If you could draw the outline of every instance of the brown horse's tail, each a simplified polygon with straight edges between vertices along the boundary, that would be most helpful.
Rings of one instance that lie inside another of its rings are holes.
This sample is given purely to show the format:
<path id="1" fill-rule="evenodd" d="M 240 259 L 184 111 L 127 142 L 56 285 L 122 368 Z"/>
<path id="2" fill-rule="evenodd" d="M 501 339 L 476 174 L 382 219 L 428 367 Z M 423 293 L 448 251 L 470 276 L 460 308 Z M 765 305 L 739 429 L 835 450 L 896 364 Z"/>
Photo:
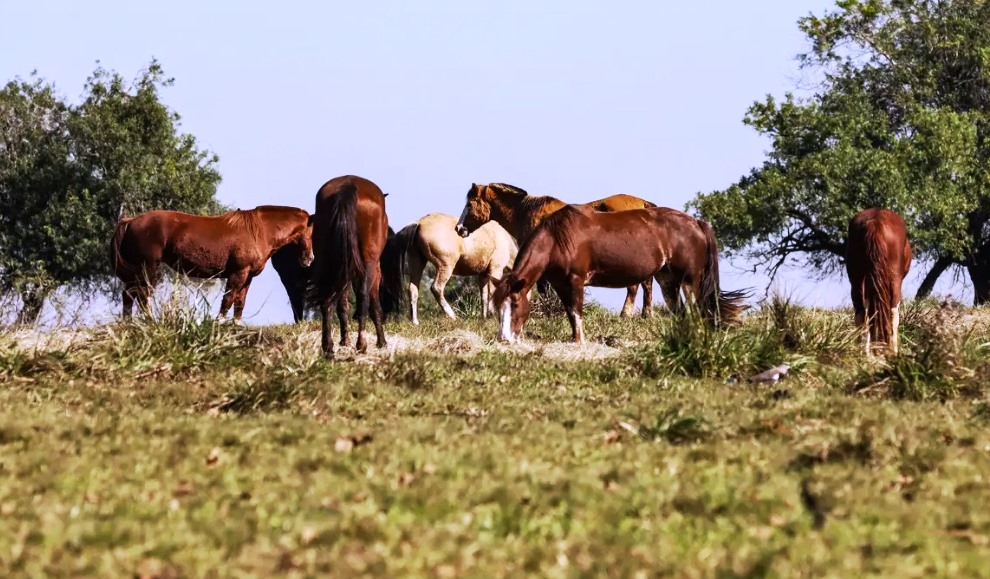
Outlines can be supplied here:
<path id="1" fill-rule="evenodd" d="M 389 236 L 380 259 L 382 271 L 382 278 L 384 291 L 382 300 L 383 310 L 396 310 L 400 306 L 404 294 L 402 283 L 407 275 L 408 269 L 407 254 L 415 239 L 419 228 L 419 223 L 414 223 Z M 387 301 L 390 307 L 385 307 Z"/>
<path id="2" fill-rule="evenodd" d="M 126 261 L 121 254 L 120 247 L 130 223 L 134 217 L 123 217 L 118 220 L 113 233 L 110 239 L 110 263 L 113 273 L 119 278 L 124 280 L 125 276 L 132 279 L 136 278 L 141 272 L 140 268 Z"/>
<path id="3" fill-rule="evenodd" d="M 318 255 L 307 292 L 308 301 L 316 305 L 328 302 L 332 303 L 346 293 L 349 281 L 363 279 L 365 275 L 365 264 L 362 257 L 357 222 L 357 186 L 351 182 L 341 186 L 341 190 L 327 199 L 327 216 L 318 230 L 314 229 L 314 248 Z"/>
<path id="4" fill-rule="evenodd" d="M 698 300 L 704 317 L 714 324 L 735 322 L 743 310 L 749 308 L 743 302 L 749 296 L 749 292 L 745 290 L 740 290 L 725 292 L 720 289 L 718 245 L 713 230 L 705 220 L 696 219 L 706 239 L 706 251 L 704 267 L 701 276 Z"/>
<path id="5" fill-rule="evenodd" d="M 890 274 L 890 261 L 884 237 L 884 225 L 877 220 L 871 220 L 866 226 L 864 238 L 866 255 L 870 265 L 869 272 L 864 281 L 864 302 L 867 307 L 869 318 L 868 322 L 873 339 L 880 342 L 889 343 L 892 332 L 892 282 Z"/>

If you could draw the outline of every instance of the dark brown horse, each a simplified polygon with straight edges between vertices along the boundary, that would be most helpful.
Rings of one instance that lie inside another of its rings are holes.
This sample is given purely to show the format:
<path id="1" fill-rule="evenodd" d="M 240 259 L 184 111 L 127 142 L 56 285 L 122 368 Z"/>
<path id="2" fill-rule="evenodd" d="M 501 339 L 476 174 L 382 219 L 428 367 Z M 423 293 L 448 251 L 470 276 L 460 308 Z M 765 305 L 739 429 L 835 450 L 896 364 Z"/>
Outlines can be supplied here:
<path id="1" fill-rule="evenodd" d="M 496 221 L 514 237 L 519 245 L 523 244 L 543 219 L 565 206 L 565 202 L 550 196 L 534 196 L 517 187 L 501 183 L 473 184 L 468 192 L 465 206 L 456 226 L 458 232 L 463 238 L 488 221 Z M 577 205 L 591 208 L 597 211 L 608 212 L 658 207 L 653 203 L 630 195 L 619 194 L 587 203 Z M 638 285 L 627 287 L 627 296 L 620 315 L 626 317 L 633 314 Z M 642 315 L 647 318 L 652 312 L 652 279 L 642 283 L 644 291 Z M 545 291 L 541 284 L 540 293 Z"/>
<path id="2" fill-rule="evenodd" d="M 284 247 L 271 256 L 271 264 L 279 276 L 280 280 L 286 291 L 292 311 L 294 322 L 299 323 L 305 319 L 306 303 L 306 290 L 310 275 L 311 267 L 302 265 L 298 256 L 299 252 L 297 247 L 290 245 Z M 382 309 L 385 319 L 398 307 L 395 297 L 387 286 L 383 285 L 380 292 Z M 390 240 L 394 236 L 394 232 L 390 226 L 388 230 Z M 382 256 L 383 268 L 386 257 L 384 252 Z"/>
<path id="3" fill-rule="evenodd" d="M 284 246 L 294 245 L 299 264 L 307 265 L 313 260 L 309 214 L 301 209 L 279 206 L 260 206 L 251 210 L 238 210 L 218 216 L 202 216 L 173 211 L 151 211 L 132 218 L 121 219 L 116 226 L 110 245 L 112 266 L 116 275 L 124 282 L 123 299 L 123 316 L 131 316 L 135 298 L 146 312 L 150 296 L 162 277 L 160 265 L 164 264 L 182 274 L 197 278 L 221 278 L 227 281 L 218 317 L 223 319 L 233 304 L 235 321 L 241 319 L 247 292 L 254 277 L 259 274 L 272 254 Z"/>
<path id="4" fill-rule="evenodd" d="M 332 358 L 334 354 L 330 323 L 330 309 L 335 306 L 341 329 L 340 345 L 348 344 L 347 328 L 348 288 L 354 287 L 357 303 L 358 335 L 356 349 L 360 352 L 366 351 L 365 320 L 370 309 L 377 333 L 377 347 L 382 348 L 387 345 L 383 327 L 383 315 L 379 294 L 381 279 L 380 258 L 387 241 L 388 227 L 384 196 L 380 188 L 372 182 L 361 177 L 350 175 L 331 179 L 320 188 L 316 196 L 316 208 L 313 218 L 314 249 L 315 257 L 309 282 L 308 295 L 310 301 L 319 307 L 322 319 L 322 350 L 327 358 Z"/>
<path id="5" fill-rule="evenodd" d="M 891 353 L 897 355 L 898 347 L 899 307 L 902 296 L 902 283 L 910 268 L 912 253 L 903 219 L 898 214 L 886 209 L 872 208 L 861 211 L 850 221 L 846 252 L 846 266 L 851 285 L 851 295 L 854 308 L 856 324 L 862 328 L 867 355 L 869 355 L 871 338 L 876 341 L 886 343 Z"/>
<path id="6" fill-rule="evenodd" d="M 616 288 L 629 286 L 655 278 L 660 285 L 671 309 L 676 312 L 681 310 L 680 291 L 698 303 L 705 318 L 714 323 L 733 321 L 742 309 L 743 292 L 722 292 L 719 287 L 718 248 L 712 230 L 706 222 L 669 208 L 655 208 L 602 213 L 589 208 L 571 205 L 560 209 L 543 220 L 520 250 L 512 271 L 497 284 L 494 295 L 495 308 L 499 313 L 499 338 L 511 343 L 520 337 L 522 328 L 529 316 L 528 292 L 536 281 L 545 276 L 564 304 L 571 325 L 574 342 L 583 343 L 582 309 L 585 285 Z"/>

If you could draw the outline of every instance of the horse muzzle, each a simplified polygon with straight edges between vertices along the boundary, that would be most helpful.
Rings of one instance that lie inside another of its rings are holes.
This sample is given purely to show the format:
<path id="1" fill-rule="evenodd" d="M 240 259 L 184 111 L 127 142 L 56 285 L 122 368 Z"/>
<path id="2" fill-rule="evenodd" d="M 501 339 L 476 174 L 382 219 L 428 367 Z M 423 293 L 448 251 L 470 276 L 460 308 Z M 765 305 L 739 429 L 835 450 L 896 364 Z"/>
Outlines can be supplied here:
<path id="1" fill-rule="evenodd" d="M 315 258 L 314 253 L 311 251 L 301 257 L 300 262 L 301 267 L 309 267 L 313 262 Z"/>
<path id="2" fill-rule="evenodd" d="M 455 231 L 459 236 L 463 237 L 467 237 L 470 233 L 467 229 L 463 224 L 457 224 L 455 227 Z"/>

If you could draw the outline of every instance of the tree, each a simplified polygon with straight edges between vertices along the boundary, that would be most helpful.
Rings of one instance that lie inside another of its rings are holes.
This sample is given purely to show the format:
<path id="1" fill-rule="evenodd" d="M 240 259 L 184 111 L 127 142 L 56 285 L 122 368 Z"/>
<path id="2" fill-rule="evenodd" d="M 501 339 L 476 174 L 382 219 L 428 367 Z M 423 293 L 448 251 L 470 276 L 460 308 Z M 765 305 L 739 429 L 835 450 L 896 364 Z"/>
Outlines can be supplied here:
<path id="1" fill-rule="evenodd" d="M 110 288 L 111 273 L 106 244 L 120 214 L 134 214 L 153 209 L 170 209 L 201 213 L 215 213 L 223 209 L 214 196 L 220 180 L 216 155 L 199 149 L 194 136 L 179 133 L 179 115 L 161 103 L 159 90 L 173 84 L 154 60 L 129 86 L 118 73 L 98 67 L 85 85 L 85 99 L 77 105 L 68 104 L 48 82 L 33 73 L 30 80 L 14 79 L 0 91 L 0 294 L 17 293 L 22 303 L 20 322 L 35 321 L 47 296 L 60 287 L 89 292 Z"/>
<path id="2" fill-rule="evenodd" d="M 917 259 L 928 267 L 918 296 L 928 295 L 938 278 L 951 266 L 965 267 L 974 286 L 977 305 L 990 299 L 990 60 L 990 0 L 838 0 L 837 9 L 820 17 L 802 17 L 798 25 L 811 42 L 811 50 L 799 56 L 802 67 L 822 80 L 812 96 L 800 99 L 789 93 L 781 102 L 771 96 L 751 106 L 743 121 L 771 139 L 771 149 L 765 162 L 725 190 L 699 195 L 690 203 L 717 231 L 729 254 L 745 255 L 774 275 L 782 264 L 801 258 L 827 277 L 842 266 L 848 220 L 864 207 L 889 207 L 905 217 Z"/>

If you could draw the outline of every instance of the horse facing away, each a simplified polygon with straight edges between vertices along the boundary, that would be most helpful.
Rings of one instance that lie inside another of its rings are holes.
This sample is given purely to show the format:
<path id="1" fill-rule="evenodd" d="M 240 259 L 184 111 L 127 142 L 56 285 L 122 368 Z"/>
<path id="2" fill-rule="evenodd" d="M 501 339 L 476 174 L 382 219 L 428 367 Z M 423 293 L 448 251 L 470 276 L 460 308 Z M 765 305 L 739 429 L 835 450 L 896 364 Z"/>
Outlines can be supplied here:
<path id="1" fill-rule="evenodd" d="M 851 285 L 851 295 L 854 308 L 856 324 L 862 329 L 867 354 L 869 356 L 871 339 L 886 343 L 890 352 L 896 355 L 898 350 L 899 307 L 902 297 L 902 283 L 909 271 L 912 258 L 912 252 L 907 236 L 906 224 L 897 213 L 886 209 L 872 208 L 863 210 L 850 221 L 846 252 L 846 266 Z"/>
<path id="2" fill-rule="evenodd" d="M 306 290 L 309 279 L 311 267 L 302 265 L 298 256 L 299 250 L 294 246 L 288 245 L 277 251 L 271 256 L 271 265 L 279 276 L 281 282 L 286 291 L 293 314 L 293 322 L 298 323 L 305 319 L 306 303 Z M 397 307 L 396 301 L 387 286 L 383 286 L 380 291 L 383 314 L 386 320 Z M 389 239 L 394 235 L 394 231 L 389 226 L 388 231 Z M 382 260 L 384 264 L 385 255 L 383 252 Z"/>
<path id="3" fill-rule="evenodd" d="M 296 258 L 301 265 L 309 265 L 313 258 L 310 216 L 305 210 L 291 207 L 265 205 L 249 210 L 238 210 L 217 216 L 203 216 L 173 211 L 158 210 L 119 220 L 110 242 L 111 263 L 115 273 L 123 282 L 123 316 L 131 316 L 135 298 L 141 309 L 147 312 L 150 297 L 163 276 L 160 267 L 163 263 L 181 274 L 196 278 L 226 278 L 226 289 L 220 305 L 219 319 L 225 318 L 232 304 L 234 308 L 234 320 L 241 320 L 247 293 L 253 278 L 259 274 L 272 254 L 284 246 L 295 246 Z"/>
<path id="4" fill-rule="evenodd" d="M 456 319 L 454 311 L 445 299 L 444 288 L 452 276 L 477 276 L 480 285 L 483 317 L 488 317 L 491 292 L 495 281 L 501 278 L 505 268 L 511 267 L 518 250 L 515 240 L 496 222 L 490 221 L 463 238 L 455 230 L 456 218 L 442 213 L 430 213 L 402 229 L 389 241 L 389 245 L 395 244 L 401 260 L 383 270 L 384 277 L 396 280 L 387 285 L 395 286 L 399 284 L 403 275 L 407 270 L 409 277 L 410 315 L 414 324 L 418 325 L 418 302 L 419 286 L 427 261 L 436 267 L 436 276 L 430 290 L 448 318 Z"/>
<path id="5" fill-rule="evenodd" d="M 565 202 L 550 196 L 533 196 L 518 187 L 502 183 L 473 184 L 467 194 L 467 200 L 457 224 L 458 231 L 463 237 L 490 220 L 498 222 L 515 238 L 518 244 L 523 244 L 543 219 L 565 206 Z M 598 211 L 609 212 L 658 207 L 653 203 L 630 195 L 619 194 L 579 205 Z M 627 296 L 620 314 L 623 318 L 633 315 L 638 285 L 627 287 Z M 642 283 L 644 289 L 642 315 L 647 318 L 652 312 L 652 279 Z"/>
<path id="6" fill-rule="evenodd" d="M 543 220 L 520 250 L 512 271 L 497 283 L 493 299 L 499 315 L 499 339 L 512 343 L 518 339 L 529 316 L 528 290 L 544 275 L 559 296 L 566 309 L 574 342 L 584 342 L 582 312 L 585 286 L 627 287 L 655 277 L 669 306 L 675 312 L 681 311 L 680 291 L 698 303 L 705 318 L 712 323 L 733 322 L 743 309 L 744 292 L 722 292 L 719 287 L 718 248 L 712 230 L 706 222 L 670 208 L 652 208 L 609 213 L 596 212 L 590 208 L 571 205 L 557 211 Z"/>
<path id="7" fill-rule="evenodd" d="M 362 177 L 347 175 L 328 180 L 317 192 L 313 226 L 314 259 L 307 292 L 309 301 L 319 307 L 322 320 L 322 351 L 327 358 L 332 358 L 334 354 L 330 323 L 330 308 L 335 306 L 341 332 L 340 345 L 347 346 L 348 287 L 353 287 L 356 297 L 358 326 L 357 351 L 366 352 L 365 321 L 370 309 L 377 335 L 378 349 L 386 346 L 379 292 L 381 273 L 380 259 L 387 240 L 388 228 L 384 194 L 376 184 Z"/>

